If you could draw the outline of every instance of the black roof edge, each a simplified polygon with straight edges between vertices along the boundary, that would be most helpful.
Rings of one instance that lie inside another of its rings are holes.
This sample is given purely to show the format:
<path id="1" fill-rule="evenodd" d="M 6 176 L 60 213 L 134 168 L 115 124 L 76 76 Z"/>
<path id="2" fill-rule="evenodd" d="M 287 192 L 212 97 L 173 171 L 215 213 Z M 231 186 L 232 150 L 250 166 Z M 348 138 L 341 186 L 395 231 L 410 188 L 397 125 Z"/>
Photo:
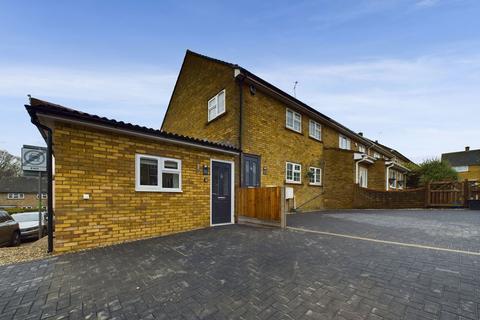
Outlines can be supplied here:
<path id="1" fill-rule="evenodd" d="M 124 130 L 136 132 L 158 137 L 180 142 L 184 142 L 198 145 L 199 146 L 214 148 L 237 153 L 241 151 L 237 147 L 230 145 L 212 142 L 207 140 L 199 139 L 159 130 L 133 124 L 83 112 L 46 101 L 34 98 L 30 98 L 30 105 L 25 105 L 25 107 L 30 116 L 33 123 L 38 122 L 38 114 L 41 114 L 88 122 Z M 45 138 L 44 131 L 38 128 L 44 138 Z"/>

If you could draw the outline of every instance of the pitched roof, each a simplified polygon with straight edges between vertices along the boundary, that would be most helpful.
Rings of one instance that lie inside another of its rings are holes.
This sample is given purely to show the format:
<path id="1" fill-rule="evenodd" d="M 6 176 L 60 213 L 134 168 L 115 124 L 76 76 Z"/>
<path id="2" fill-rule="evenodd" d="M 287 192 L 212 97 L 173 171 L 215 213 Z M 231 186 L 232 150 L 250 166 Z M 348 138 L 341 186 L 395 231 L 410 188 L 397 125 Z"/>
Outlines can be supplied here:
<path id="1" fill-rule="evenodd" d="M 38 178 L 34 177 L 10 177 L 8 178 L 4 178 L 0 179 L 0 193 L 38 193 Z M 42 179 L 42 192 L 45 193 L 47 192 L 47 186 L 46 179 Z"/>
<path id="2" fill-rule="evenodd" d="M 406 162 L 410 162 L 414 163 L 412 161 L 398 151 L 390 147 L 380 143 L 377 141 L 372 141 L 372 143 L 374 143 L 387 150 L 393 154 L 398 158 Z M 370 138 L 369 140 L 371 141 Z"/>
<path id="3" fill-rule="evenodd" d="M 475 150 L 463 151 L 458 152 L 446 153 L 442 154 L 441 158 L 443 161 L 447 161 L 453 166 L 463 166 L 476 165 L 480 165 L 480 149 Z"/>
<path id="4" fill-rule="evenodd" d="M 159 130 L 120 121 L 83 112 L 46 101 L 31 97 L 30 100 L 30 105 L 24 105 L 34 123 L 38 120 L 38 115 L 47 115 L 85 122 L 92 123 L 106 127 L 121 129 L 127 131 L 140 133 L 155 137 L 167 139 L 174 142 L 186 143 L 202 147 L 206 147 L 233 152 L 240 152 L 237 148 L 233 146 L 225 144 L 212 142 L 206 140 L 189 137 L 172 133 L 165 132 Z"/>
<path id="5" fill-rule="evenodd" d="M 239 69 L 244 75 L 253 79 L 277 94 L 293 102 L 308 111 L 314 114 L 318 117 L 344 131 L 357 139 L 366 143 L 374 143 L 380 151 L 395 156 L 402 158 L 405 161 L 411 162 L 409 159 L 399 152 L 387 146 L 380 144 L 361 135 L 350 129 L 333 119 L 329 117 L 294 97 L 277 87 L 237 64 L 232 63 L 214 58 L 188 50 L 187 49 L 186 55 L 194 55 L 218 63 L 228 66 L 235 69 Z"/>

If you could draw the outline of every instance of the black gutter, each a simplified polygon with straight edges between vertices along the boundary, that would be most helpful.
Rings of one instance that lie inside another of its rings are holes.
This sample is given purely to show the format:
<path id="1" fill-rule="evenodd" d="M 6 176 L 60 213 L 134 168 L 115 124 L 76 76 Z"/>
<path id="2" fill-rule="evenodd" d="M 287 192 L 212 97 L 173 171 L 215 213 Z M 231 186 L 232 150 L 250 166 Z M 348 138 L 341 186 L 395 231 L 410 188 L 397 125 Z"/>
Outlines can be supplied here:
<path id="1" fill-rule="evenodd" d="M 53 179 L 52 156 L 53 155 L 52 148 L 52 130 L 48 127 L 39 123 L 37 119 L 33 120 L 32 118 L 32 123 L 37 126 L 37 128 L 44 130 L 48 133 L 46 138 L 47 142 L 47 175 L 48 185 L 47 192 L 48 196 L 47 205 L 47 223 L 48 243 L 48 247 L 47 252 L 53 252 Z"/>
<path id="2" fill-rule="evenodd" d="M 243 160 L 243 138 L 242 140 L 243 134 L 243 119 L 244 115 L 243 104 L 243 78 L 240 78 L 238 82 L 239 92 L 239 124 L 239 148 L 240 150 L 239 163 L 240 161 L 239 170 L 240 185 L 242 188 L 244 183 L 242 174 Z"/>

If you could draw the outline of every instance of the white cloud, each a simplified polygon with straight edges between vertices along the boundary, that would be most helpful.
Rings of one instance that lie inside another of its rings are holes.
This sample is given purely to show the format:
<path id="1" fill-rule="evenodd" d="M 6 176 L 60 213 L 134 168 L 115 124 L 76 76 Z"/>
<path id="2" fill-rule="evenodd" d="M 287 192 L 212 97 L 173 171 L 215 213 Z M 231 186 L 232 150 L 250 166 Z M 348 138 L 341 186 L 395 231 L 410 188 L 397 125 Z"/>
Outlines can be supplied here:
<path id="1" fill-rule="evenodd" d="M 479 147 L 480 127 L 477 122 L 480 117 L 480 108 L 478 104 L 480 100 L 480 56 L 467 56 L 442 55 L 421 57 L 414 59 L 373 59 L 341 64 L 329 64 L 297 65 L 288 67 L 282 66 L 278 72 L 260 72 L 259 75 L 292 94 L 294 81 L 299 81 L 297 88 L 297 97 L 311 106 L 357 131 L 362 131 L 370 137 L 393 147 L 416 160 L 439 155 L 443 152 L 460 150 L 466 145 Z"/>
<path id="2" fill-rule="evenodd" d="M 136 114 L 140 111 L 148 113 L 154 112 L 158 113 L 160 107 L 164 108 L 168 102 L 178 71 L 141 68 L 137 70 L 104 70 L 98 69 L 94 71 L 85 69 L 26 66 L 11 66 L 5 65 L 0 67 L 2 74 L 0 78 L 0 97 L 26 97 L 27 93 L 40 98 L 52 98 L 54 103 L 59 100 L 92 102 L 100 115 L 102 110 L 109 112 L 116 108 L 115 113 L 127 116 Z M 120 105 L 136 108 L 124 108 L 120 110 L 115 107 Z"/>

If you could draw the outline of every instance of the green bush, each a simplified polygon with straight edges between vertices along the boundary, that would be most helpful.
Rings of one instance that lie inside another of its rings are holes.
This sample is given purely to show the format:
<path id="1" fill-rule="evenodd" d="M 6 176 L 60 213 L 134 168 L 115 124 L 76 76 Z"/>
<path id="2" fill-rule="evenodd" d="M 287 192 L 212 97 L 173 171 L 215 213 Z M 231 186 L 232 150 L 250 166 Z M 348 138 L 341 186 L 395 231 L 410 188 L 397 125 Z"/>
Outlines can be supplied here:
<path id="1" fill-rule="evenodd" d="M 432 159 L 428 159 L 417 165 L 409 167 L 412 170 L 409 178 L 412 185 L 423 186 L 429 182 L 436 181 L 458 181 L 458 173 L 452 168 L 448 162 L 434 158 Z"/>

